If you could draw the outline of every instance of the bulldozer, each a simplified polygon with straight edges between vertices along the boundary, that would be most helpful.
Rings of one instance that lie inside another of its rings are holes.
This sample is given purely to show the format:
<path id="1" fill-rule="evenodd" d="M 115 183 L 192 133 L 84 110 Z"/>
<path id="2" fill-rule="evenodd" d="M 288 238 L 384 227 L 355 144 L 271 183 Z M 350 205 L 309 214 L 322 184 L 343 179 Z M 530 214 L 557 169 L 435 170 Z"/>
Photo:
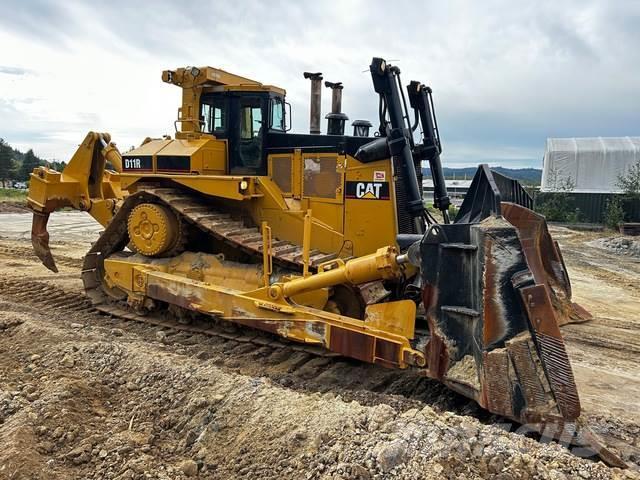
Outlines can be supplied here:
<path id="1" fill-rule="evenodd" d="M 431 88 L 418 81 L 402 84 L 399 67 L 374 57 L 369 68 L 378 103 L 379 127 L 370 135 L 371 121 L 354 120 L 352 135 L 345 134 L 347 115 L 342 112 L 342 83 L 325 81 L 333 96 L 325 134 L 321 134 L 322 72 L 304 72 L 311 85 L 310 133 L 291 133 L 291 108 L 284 89 L 210 67 L 189 67 L 163 71 L 161 80 L 182 90 L 174 137 L 146 138 L 139 147 L 121 154 L 108 133 L 89 132 L 62 172 L 39 166 L 32 172 L 27 200 L 33 212 L 32 241 L 35 253 L 50 270 L 57 271 L 49 245 L 47 225 L 50 213 L 65 206 L 89 213 L 105 228 L 84 258 L 81 275 L 86 293 L 96 308 L 108 314 L 159 325 L 208 324 L 230 323 L 287 339 L 309 348 L 390 368 L 413 369 L 471 399 L 490 412 L 531 427 L 542 434 L 590 449 L 611 465 L 621 464 L 582 423 L 577 389 L 560 328 L 566 322 L 587 319 L 589 314 L 571 301 L 571 286 L 559 247 L 551 238 L 544 218 L 533 211 L 533 200 L 519 183 L 480 164 L 458 213 L 453 217 L 441 162 L 442 147 Z M 422 186 L 422 166 L 428 164 L 434 184 L 433 208 L 427 208 Z"/>

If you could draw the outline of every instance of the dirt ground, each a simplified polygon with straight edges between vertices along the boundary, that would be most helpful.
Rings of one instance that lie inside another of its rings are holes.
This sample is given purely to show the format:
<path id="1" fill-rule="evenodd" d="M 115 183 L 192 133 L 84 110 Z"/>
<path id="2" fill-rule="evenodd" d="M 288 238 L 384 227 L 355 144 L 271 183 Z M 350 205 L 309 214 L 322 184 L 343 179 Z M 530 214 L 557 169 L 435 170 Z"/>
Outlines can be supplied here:
<path id="1" fill-rule="evenodd" d="M 78 276 L 81 258 L 102 228 L 84 214 L 63 213 L 52 216 L 50 231 L 60 274 L 51 274 L 32 256 L 28 239 L 30 216 L 9 212 L 0 216 L 0 479 L 94 479 L 271 478 L 275 479 L 496 478 L 506 479 L 637 478 L 640 455 L 640 259 L 600 248 L 593 242 L 604 235 L 554 227 L 552 233 L 560 243 L 571 277 L 575 300 L 595 315 L 591 322 L 563 327 L 586 419 L 594 431 L 634 468 L 628 470 L 610 469 L 600 462 L 578 457 L 559 444 L 542 442 L 505 429 L 502 421 L 436 383 L 407 372 L 399 372 L 343 360 L 330 360 L 276 344 L 257 344 L 145 326 L 98 314 L 84 297 Z"/>

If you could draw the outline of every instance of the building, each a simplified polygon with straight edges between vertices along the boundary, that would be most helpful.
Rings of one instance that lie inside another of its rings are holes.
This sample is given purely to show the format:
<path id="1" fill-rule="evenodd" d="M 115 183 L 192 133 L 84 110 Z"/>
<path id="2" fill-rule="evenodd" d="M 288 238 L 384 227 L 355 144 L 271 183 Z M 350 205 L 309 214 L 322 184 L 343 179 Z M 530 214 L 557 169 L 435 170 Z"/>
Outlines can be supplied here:
<path id="1" fill-rule="evenodd" d="M 457 180 L 445 180 L 448 194 L 451 200 L 451 203 L 457 206 L 460 206 L 473 180 Z M 424 178 L 422 183 L 424 199 L 428 202 L 433 202 L 433 194 L 434 190 L 433 181 L 431 178 Z"/>
<path id="2" fill-rule="evenodd" d="M 618 177 L 640 160 L 640 137 L 596 137 L 592 138 L 548 138 L 543 159 L 543 168 L 541 192 L 563 192 L 605 194 L 612 193 L 622 193 L 617 185 Z"/>
<path id="3" fill-rule="evenodd" d="M 607 205 L 614 199 L 622 203 L 626 221 L 640 221 L 640 202 L 626 197 L 618 185 L 618 177 L 628 171 L 630 167 L 640 161 L 640 137 L 595 137 L 593 138 L 551 138 L 547 139 L 543 162 L 543 167 L 541 191 L 535 198 L 535 207 L 542 210 L 545 203 L 561 197 L 568 207 L 578 213 L 578 221 L 598 223 L 604 222 Z"/>

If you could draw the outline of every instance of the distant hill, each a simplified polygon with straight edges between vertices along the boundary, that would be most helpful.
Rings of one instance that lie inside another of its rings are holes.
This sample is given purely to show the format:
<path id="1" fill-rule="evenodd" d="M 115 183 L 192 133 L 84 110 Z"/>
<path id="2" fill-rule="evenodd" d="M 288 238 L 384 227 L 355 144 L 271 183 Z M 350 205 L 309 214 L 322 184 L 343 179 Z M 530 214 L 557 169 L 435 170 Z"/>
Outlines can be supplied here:
<path id="1" fill-rule="evenodd" d="M 492 167 L 492 169 L 504 175 L 522 182 L 529 185 L 540 185 L 541 181 L 542 170 L 534 168 L 523 168 L 519 169 L 500 167 Z M 475 174 L 477 167 L 466 167 L 458 168 L 444 167 L 443 171 L 446 179 L 464 179 L 465 177 L 470 180 Z M 423 168 L 423 175 L 430 178 L 431 174 L 429 168 Z"/>

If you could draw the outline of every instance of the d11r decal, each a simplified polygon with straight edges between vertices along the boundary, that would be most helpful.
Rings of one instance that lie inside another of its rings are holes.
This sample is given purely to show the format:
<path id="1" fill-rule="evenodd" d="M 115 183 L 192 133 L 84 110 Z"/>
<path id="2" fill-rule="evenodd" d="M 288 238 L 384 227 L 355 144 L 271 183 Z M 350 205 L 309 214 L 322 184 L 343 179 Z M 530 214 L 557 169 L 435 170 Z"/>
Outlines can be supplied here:
<path id="1" fill-rule="evenodd" d="M 152 156 L 123 156 L 123 171 L 152 171 Z"/>
<path id="2" fill-rule="evenodd" d="M 346 190 L 345 194 L 346 198 L 351 199 L 378 200 L 389 200 L 389 182 L 366 182 L 346 181 Z"/>

